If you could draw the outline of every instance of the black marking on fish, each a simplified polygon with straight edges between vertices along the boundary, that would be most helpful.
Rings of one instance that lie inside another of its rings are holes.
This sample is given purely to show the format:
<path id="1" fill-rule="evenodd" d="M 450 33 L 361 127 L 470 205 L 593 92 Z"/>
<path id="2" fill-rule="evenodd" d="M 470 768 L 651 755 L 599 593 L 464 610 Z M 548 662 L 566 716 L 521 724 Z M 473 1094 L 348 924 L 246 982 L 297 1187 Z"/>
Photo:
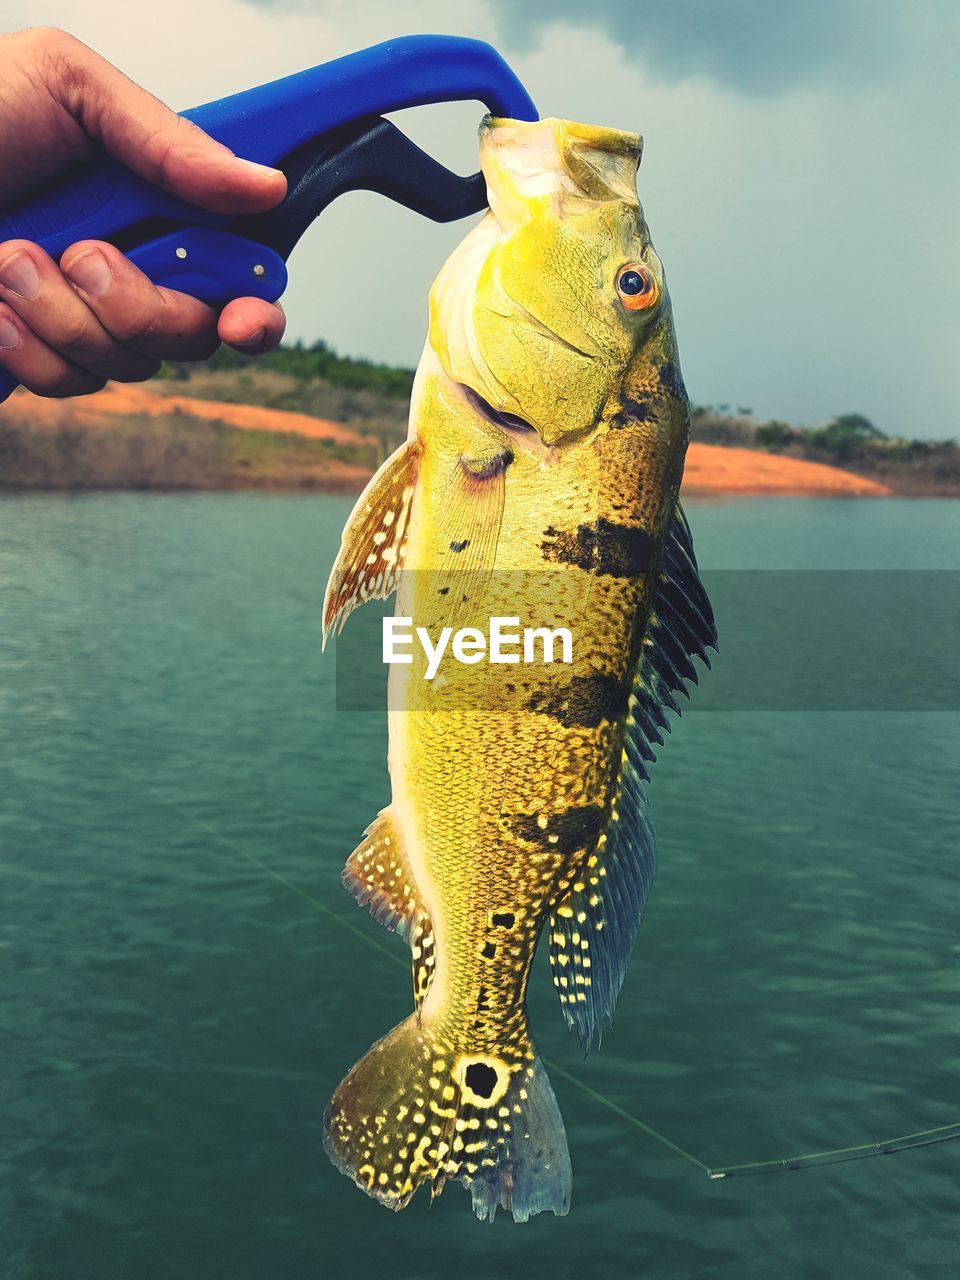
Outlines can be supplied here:
<path id="1" fill-rule="evenodd" d="M 491 916 L 491 924 L 495 927 L 501 927 L 509 929 L 513 927 L 515 923 L 515 914 L 512 912 L 494 912 Z"/>
<path id="2" fill-rule="evenodd" d="M 661 366 L 659 372 L 659 380 L 661 389 L 669 396 L 679 400 L 685 400 L 687 395 L 682 376 L 678 365 L 668 361 Z"/>
<path id="3" fill-rule="evenodd" d="M 489 456 L 482 456 L 478 458 L 461 458 L 461 465 L 465 474 L 474 480 L 488 480 L 501 474 L 514 460 L 514 452 L 508 448 Z"/>
<path id="4" fill-rule="evenodd" d="M 595 805 L 584 805 L 570 808 L 550 815 L 545 825 L 541 825 L 543 819 L 537 814 L 518 814 L 509 820 L 510 829 L 525 842 L 566 855 L 595 844 L 604 822 L 604 809 Z"/>
<path id="5" fill-rule="evenodd" d="M 452 551 L 456 553 L 459 553 L 465 550 L 470 544 L 470 539 L 465 539 L 461 541 L 453 541 L 449 544 Z"/>
<path id="6" fill-rule="evenodd" d="M 640 399 L 628 398 L 623 401 L 620 411 L 611 420 L 612 427 L 618 429 L 648 422 L 655 416 L 655 408 L 649 399 Z"/>
<path id="7" fill-rule="evenodd" d="M 625 714 L 629 692 L 628 681 L 609 673 L 594 673 L 587 676 L 574 676 L 566 686 L 536 691 L 528 702 L 526 709 L 553 717 L 566 727 L 585 727 L 596 728 L 601 722 L 614 720 Z"/>
<path id="8" fill-rule="evenodd" d="M 625 577 L 637 576 L 651 571 L 657 564 L 659 557 L 658 539 L 642 527 L 615 523 L 601 517 L 591 523 L 582 524 L 572 533 L 551 526 L 544 530 L 544 539 L 541 543 L 541 550 L 546 560 L 575 565 L 591 573 Z"/>
<path id="9" fill-rule="evenodd" d="M 497 948 L 495 943 L 488 941 L 484 943 L 484 944 L 481 950 L 482 957 L 486 959 L 492 959 L 495 957 Z"/>
<path id="10" fill-rule="evenodd" d="M 449 586 L 445 586 L 438 589 L 438 594 L 442 596 L 446 596 L 449 592 L 450 588 Z"/>

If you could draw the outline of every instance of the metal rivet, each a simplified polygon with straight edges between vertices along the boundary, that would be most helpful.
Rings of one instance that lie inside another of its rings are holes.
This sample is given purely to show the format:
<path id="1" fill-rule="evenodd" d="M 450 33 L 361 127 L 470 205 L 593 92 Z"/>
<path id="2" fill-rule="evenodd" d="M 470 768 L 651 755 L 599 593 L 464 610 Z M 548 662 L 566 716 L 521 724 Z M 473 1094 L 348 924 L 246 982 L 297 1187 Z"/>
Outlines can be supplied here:
<path id="1" fill-rule="evenodd" d="M 176 257 L 181 260 L 187 259 L 187 252 L 186 248 L 178 247 L 175 251 Z"/>
<path id="2" fill-rule="evenodd" d="M 261 264 L 256 264 L 253 268 L 253 274 L 258 277 L 264 276 L 266 271 L 265 267 Z"/>

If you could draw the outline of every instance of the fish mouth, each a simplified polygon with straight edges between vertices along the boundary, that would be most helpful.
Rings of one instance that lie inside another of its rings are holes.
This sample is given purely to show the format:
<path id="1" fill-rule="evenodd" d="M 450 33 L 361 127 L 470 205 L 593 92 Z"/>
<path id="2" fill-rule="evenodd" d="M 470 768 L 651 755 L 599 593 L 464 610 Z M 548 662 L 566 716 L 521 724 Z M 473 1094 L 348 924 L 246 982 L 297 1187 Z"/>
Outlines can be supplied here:
<path id="1" fill-rule="evenodd" d="M 473 409 L 486 420 L 511 434 L 538 435 L 536 427 L 521 416 L 497 410 L 485 398 L 465 384 L 459 382 L 457 386 Z"/>

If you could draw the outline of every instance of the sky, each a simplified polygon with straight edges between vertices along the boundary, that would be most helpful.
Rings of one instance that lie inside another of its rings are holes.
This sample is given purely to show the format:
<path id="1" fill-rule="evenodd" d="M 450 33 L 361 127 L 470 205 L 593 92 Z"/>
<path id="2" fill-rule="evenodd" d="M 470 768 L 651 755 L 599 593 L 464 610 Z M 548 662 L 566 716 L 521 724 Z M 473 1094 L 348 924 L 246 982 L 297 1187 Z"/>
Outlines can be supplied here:
<path id="1" fill-rule="evenodd" d="M 143 7 L 102 0 L 0 0 L 0 30 L 51 24 L 68 29 L 179 110 L 396 36 L 428 30 L 473 36 L 493 42 L 523 79 L 542 114 L 639 131 L 646 142 L 637 184 L 652 235 L 668 273 L 686 385 L 695 403 L 749 407 L 758 416 L 815 424 L 843 412 L 862 412 L 889 434 L 958 437 L 957 353 L 960 349 L 960 166 L 958 162 L 960 7 L 947 0 L 553 0 L 310 0 L 164 0 L 147 21 Z M 343 352 L 413 366 L 423 345 L 429 284 L 469 223 L 438 227 L 374 195 L 358 193 L 340 199 L 319 218 L 293 255 L 286 305 L 290 337 L 323 338 Z M 451 104 L 406 113 L 396 119 L 414 139 L 461 173 L 476 169 L 477 104 Z"/>

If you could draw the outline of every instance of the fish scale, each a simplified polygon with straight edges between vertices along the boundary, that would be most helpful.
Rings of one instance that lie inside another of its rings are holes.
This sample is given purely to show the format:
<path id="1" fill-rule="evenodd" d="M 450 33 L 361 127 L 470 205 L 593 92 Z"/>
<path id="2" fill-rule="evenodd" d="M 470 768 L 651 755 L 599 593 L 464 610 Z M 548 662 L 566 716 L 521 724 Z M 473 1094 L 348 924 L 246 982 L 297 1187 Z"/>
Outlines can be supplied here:
<path id="1" fill-rule="evenodd" d="M 534 953 L 545 930 L 562 1013 L 587 1048 L 612 1014 L 654 869 L 654 844 L 642 787 L 674 698 L 716 637 L 678 499 L 689 415 L 664 281 L 632 184 L 641 146 L 637 136 L 558 121 L 487 121 L 480 135 L 491 210 L 446 263 L 432 289 L 429 337 L 415 380 L 408 441 L 374 477 L 347 526 L 325 603 L 325 628 L 337 627 L 363 599 L 397 593 L 397 615 L 411 618 L 435 639 L 442 627 L 486 629 L 492 616 L 572 634 L 572 661 L 469 665 L 446 660 L 429 680 L 425 653 L 391 668 L 388 693 L 390 802 L 348 861 L 343 880 L 355 897 L 412 945 L 415 1011 L 362 1057 L 336 1090 L 326 1115 L 326 1148 L 339 1169 L 388 1206 L 401 1209 L 424 1182 L 437 1194 L 449 1179 L 469 1188 L 477 1216 L 491 1220 L 500 1206 L 518 1218 L 570 1208 L 571 1172 L 562 1118 L 530 1032 L 525 999 Z"/>

